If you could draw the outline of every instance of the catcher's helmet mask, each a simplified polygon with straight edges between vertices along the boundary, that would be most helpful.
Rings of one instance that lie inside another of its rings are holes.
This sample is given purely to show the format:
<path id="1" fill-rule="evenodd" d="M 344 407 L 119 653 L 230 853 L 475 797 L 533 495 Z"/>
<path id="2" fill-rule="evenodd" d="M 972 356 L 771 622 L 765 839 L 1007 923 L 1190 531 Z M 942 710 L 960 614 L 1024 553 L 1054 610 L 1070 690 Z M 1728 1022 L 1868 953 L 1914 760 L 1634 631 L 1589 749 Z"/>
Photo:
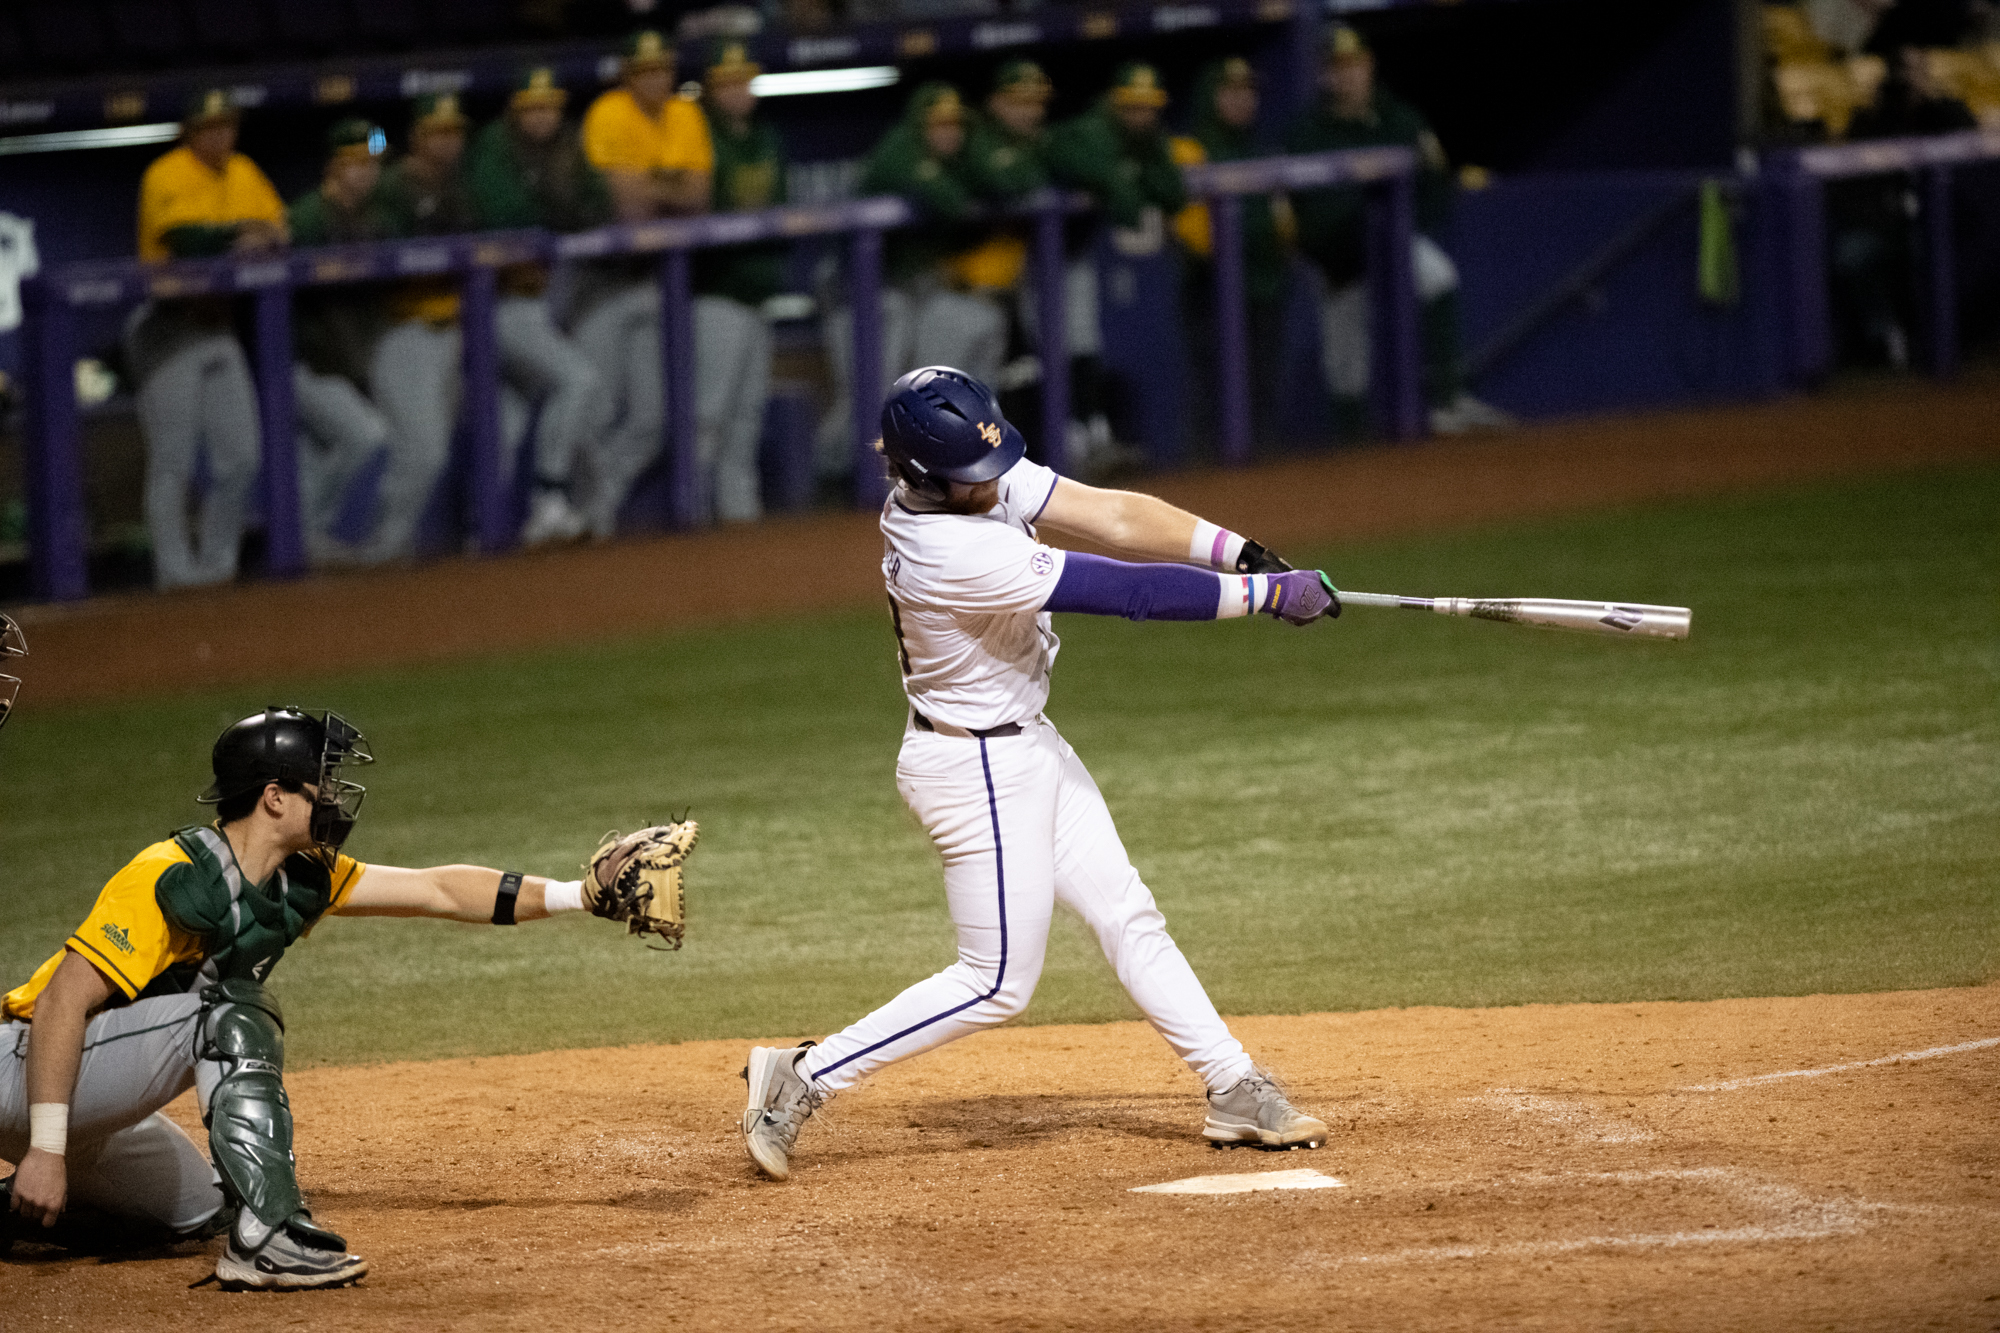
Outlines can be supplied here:
<path id="1" fill-rule="evenodd" d="M 910 371 L 895 382 L 882 412 L 882 450 L 901 482 L 915 493 L 934 499 L 948 498 L 951 483 L 976 484 L 998 478 L 1026 454 L 1025 440 L 1002 412 L 991 388 L 954 367 L 932 366 Z"/>
<path id="2" fill-rule="evenodd" d="M 8 615 L 0 612 L 0 659 L 29 656 L 25 637 L 18 624 Z M 11 713 L 22 683 L 20 678 L 0 672 L 0 726 L 4 726 Z"/>
<path id="3" fill-rule="evenodd" d="M 374 763 L 366 737 L 339 715 L 327 709 L 313 712 L 293 706 L 271 705 L 224 730 L 211 753 L 215 780 L 196 800 L 212 805 L 275 782 L 287 790 L 299 790 L 310 784 L 316 791 L 308 829 L 315 846 L 324 852 L 335 852 L 352 832 L 366 788 L 338 776 L 341 765 Z"/>

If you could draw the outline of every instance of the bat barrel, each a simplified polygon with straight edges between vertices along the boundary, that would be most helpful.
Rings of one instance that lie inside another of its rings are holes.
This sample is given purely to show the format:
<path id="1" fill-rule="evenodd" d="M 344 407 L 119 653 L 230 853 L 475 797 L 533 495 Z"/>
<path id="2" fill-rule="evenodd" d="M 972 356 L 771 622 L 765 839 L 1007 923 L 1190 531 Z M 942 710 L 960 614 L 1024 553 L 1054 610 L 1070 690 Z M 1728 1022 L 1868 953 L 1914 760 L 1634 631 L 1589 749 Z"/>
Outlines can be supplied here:
<path id="1" fill-rule="evenodd" d="M 1343 606 L 1431 611 L 1437 614 L 1473 618 L 1620 637 L 1688 639 L 1692 626 L 1690 608 L 1634 603 L 1532 598 L 1492 599 L 1466 598 L 1425 598 L 1343 591 L 1338 594 Z"/>

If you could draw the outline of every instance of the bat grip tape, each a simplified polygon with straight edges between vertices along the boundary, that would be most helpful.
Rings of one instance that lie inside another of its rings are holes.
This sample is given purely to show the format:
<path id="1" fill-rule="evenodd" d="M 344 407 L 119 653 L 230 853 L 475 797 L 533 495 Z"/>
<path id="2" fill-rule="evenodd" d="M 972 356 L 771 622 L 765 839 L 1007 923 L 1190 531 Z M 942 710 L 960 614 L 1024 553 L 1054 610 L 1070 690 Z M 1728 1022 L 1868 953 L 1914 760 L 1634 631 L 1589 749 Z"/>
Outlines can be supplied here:
<path id="1" fill-rule="evenodd" d="M 492 924 L 510 926 L 516 924 L 515 912 L 517 899 L 524 879 L 522 872 L 508 871 L 502 873 L 498 888 L 492 919 Z"/>

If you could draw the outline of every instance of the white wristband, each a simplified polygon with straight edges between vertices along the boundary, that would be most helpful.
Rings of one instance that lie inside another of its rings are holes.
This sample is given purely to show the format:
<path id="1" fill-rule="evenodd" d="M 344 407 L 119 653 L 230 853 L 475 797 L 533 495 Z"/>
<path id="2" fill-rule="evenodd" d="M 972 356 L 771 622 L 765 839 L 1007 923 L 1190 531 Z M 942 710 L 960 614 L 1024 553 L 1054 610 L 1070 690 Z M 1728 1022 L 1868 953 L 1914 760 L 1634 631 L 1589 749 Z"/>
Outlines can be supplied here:
<path id="1" fill-rule="evenodd" d="M 40 1103 L 29 1106 L 30 1147 L 60 1156 L 65 1154 L 70 1108 L 67 1103 Z"/>
<path id="2" fill-rule="evenodd" d="M 1189 561 L 1224 571 L 1234 571 L 1246 540 L 1239 535 L 1201 519 L 1197 519 L 1189 550 Z"/>
<path id="3" fill-rule="evenodd" d="M 1269 575 L 1222 575 L 1219 580 L 1220 584 L 1217 619 L 1246 617 L 1261 608 L 1269 592 Z"/>
<path id="4" fill-rule="evenodd" d="M 582 881 L 562 881 L 548 880 L 545 885 L 544 896 L 544 910 L 551 915 L 563 911 L 579 910 L 583 908 Z"/>

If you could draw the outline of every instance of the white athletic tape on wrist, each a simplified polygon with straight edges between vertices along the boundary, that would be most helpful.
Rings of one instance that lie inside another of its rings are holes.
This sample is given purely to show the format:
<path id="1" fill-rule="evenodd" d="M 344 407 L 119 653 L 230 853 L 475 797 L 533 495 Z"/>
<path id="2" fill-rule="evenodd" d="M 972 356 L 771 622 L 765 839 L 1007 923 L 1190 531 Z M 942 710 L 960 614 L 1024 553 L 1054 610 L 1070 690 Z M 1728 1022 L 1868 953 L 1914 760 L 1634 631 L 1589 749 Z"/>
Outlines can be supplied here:
<path id="1" fill-rule="evenodd" d="M 29 1106 L 30 1147 L 60 1156 L 65 1154 L 70 1108 L 67 1103 L 42 1103 Z"/>
<path id="2" fill-rule="evenodd" d="M 1269 575 L 1225 575 L 1220 578 L 1220 592 L 1216 619 L 1245 617 L 1259 609 L 1269 595 Z"/>
<path id="3" fill-rule="evenodd" d="M 545 885 L 544 896 L 545 911 L 551 915 L 562 911 L 583 910 L 583 881 L 562 881 L 548 880 Z"/>
<path id="4" fill-rule="evenodd" d="M 1244 537 L 1198 518 L 1190 544 L 1188 560 L 1220 570 L 1234 570 L 1245 543 Z"/>

